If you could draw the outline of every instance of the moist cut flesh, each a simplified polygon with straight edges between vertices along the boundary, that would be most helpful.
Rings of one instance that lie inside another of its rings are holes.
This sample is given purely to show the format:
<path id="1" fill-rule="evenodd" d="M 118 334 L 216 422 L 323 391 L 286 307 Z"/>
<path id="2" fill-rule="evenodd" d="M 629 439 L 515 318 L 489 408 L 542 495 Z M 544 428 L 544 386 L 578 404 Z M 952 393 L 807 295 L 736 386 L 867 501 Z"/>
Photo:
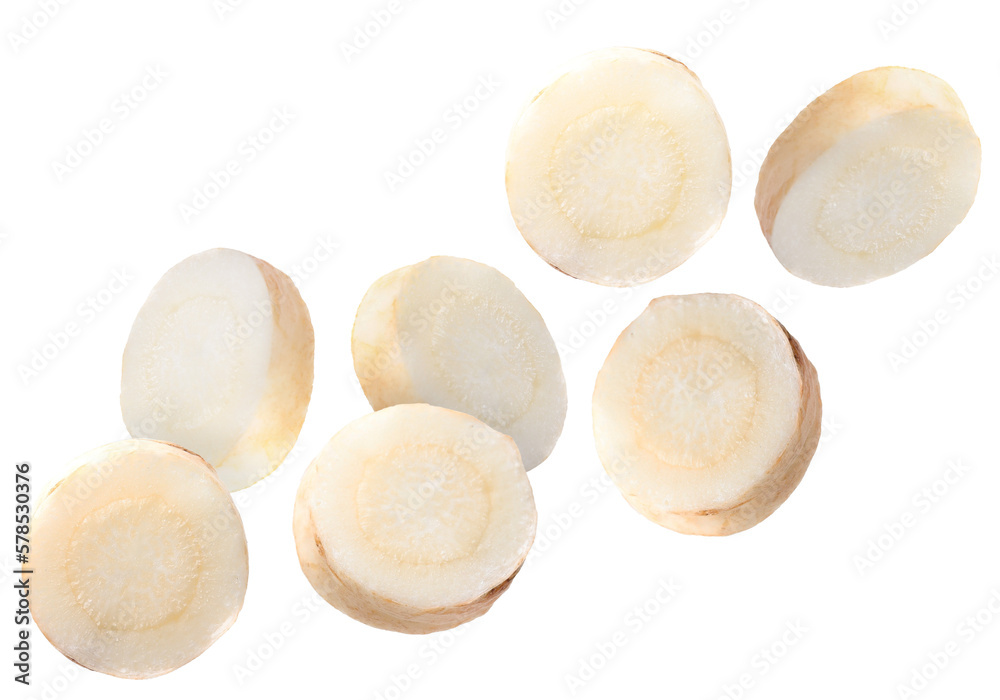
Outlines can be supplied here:
<path id="1" fill-rule="evenodd" d="M 761 307 L 737 295 L 698 294 L 657 298 L 619 337 L 598 375 L 593 400 L 594 430 L 598 453 L 612 480 L 635 509 L 655 522 L 679 532 L 706 535 L 726 535 L 749 528 L 767 517 L 785 500 L 800 481 L 817 446 L 820 432 L 821 406 L 817 373 L 794 338 Z"/>
<path id="2" fill-rule="evenodd" d="M 60 652 L 84 667 L 123 678 L 149 678 L 172 671 L 200 655 L 233 624 L 243 604 L 248 574 L 247 546 L 241 519 L 229 493 L 210 466 L 197 455 L 170 444 L 149 440 L 128 440 L 101 447 L 75 460 L 68 475 L 47 492 L 37 504 L 32 522 L 33 578 L 30 610 L 40 630 Z"/>
<path id="3" fill-rule="evenodd" d="M 566 274 L 586 281 L 613 286 L 633 286 L 659 277 L 681 264 L 714 234 L 724 217 L 731 192 L 731 158 L 726 132 L 714 104 L 696 76 L 683 64 L 659 53 L 631 48 L 612 48 L 583 55 L 530 102 L 513 128 L 507 151 L 506 186 L 512 217 L 525 240 L 545 261 Z"/>
<path id="4" fill-rule="evenodd" d="M 314 588 L 332 605 L 356 619 L 375 627 L 409 633 L 426 633 L 450 628 L 484 614 L 507 588 L 524 561 L 534 537 L 537 517 L 529 481 L 513 440 L 466 414 L 420 403 L 393 406 L 355 420 L 335 435 L 303 474 L 294 509 L 295 541 L 302 569 Z"/>

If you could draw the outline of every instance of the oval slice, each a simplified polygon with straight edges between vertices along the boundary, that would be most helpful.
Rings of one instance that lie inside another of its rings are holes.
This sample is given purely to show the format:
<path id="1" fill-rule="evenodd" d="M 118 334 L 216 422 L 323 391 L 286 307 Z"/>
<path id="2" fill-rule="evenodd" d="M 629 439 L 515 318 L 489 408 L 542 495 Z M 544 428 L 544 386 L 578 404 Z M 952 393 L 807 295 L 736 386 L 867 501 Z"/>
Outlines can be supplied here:
<path id="1" fill-rule="evenodd" d="M 241 518 L 227 490 L 207 463 L 196 455 L 175 446 L 151 440 L 128 440 L 101 447 L 75 460 L 70 471 L 37 504 L 32 523 L 32 566 L 31 612 L 42 634 L 63 654 L 84 667 L 123 678 L 150 678 L 177 669 L 202 653 L 233 624 L 243 604 L 248 575 L 248 554 Z"/>
<path id="2" fill-rule="evenodd" d="M 471 416 L 435 406 L 407 404 L 387 408 L 352 422 L 334 436 L 304 474 L 295 503 L 294 528 L 297 551 L 303 571 L 316 591 L 334 607 L 371 626 L 408 633 L 426 633 L 451 628 L 484 614 L 507 587 L 520 568 L 533 540 L 537 518 L 531 488 L 514 442 Z"/>
<path id="3" fill-rule="evenodd" d="M 599 373 L 593 399 L 594 432 L 599 456 L 609 475 L 632 506 L 649 519 L 678 532 L 706 535 L 728 535 L 751 527 L 773 513 L 799 483 L 819 443 L 821 406 L 817 373 L 799 345 L 775 319 L 755 303 L 735 295 L 699 294 L 657 298 L 620 336 Z"/>
<path id="4" fill-rule="evenodd" d="M 565 381 L 556 345 L 538 312 L 509 279 L 493 268 L 474 261 L 450 257 L 437 257 L 394 271 L 375 282 L 360 303 L 352 335 L 352 350 L 356 373 L 367 397 L 375 410 L 402 403 L 426 403 L 468 413 L 515 439 L 527 470 L 533 468 L 548 456 L 561 433 L 567 406 Z"/>
<path id="5" fill-rule="evenodd" d="M 761 168 L 755 203 L 763 232 L 780 263 L 797 276 L 822 285 L 843 287 L 867 283 L 901 271 L 932 252 L 958 226 L 973 204 L 980 176 L 981 146 L 959 97 L 947 83 L 928 73 L 910 68 L 886 67 L 860 73 L 835 86 L 804 109 L 773 144 Z"/>
<path id="6" fill-rule="evenodd" d="M 293 447 L 305 417 L 313 382 L 314 336 L 308 310 L 290 278 L 266 262 L 232 249 L 214 249 L 191 256 L 169 270 L 156 284 L 134 322 L 123 356 L 121 403 L 125 424 L 133 437 L 161 439 L 192 450 L 210 462 L 231 492 L 244 488 L 275 470 Z"/>
<path id="7" fill-rule="evenodd" d="M 578 59 L 564 74 L 539 93 L 521 115 L 511 134 L 507 154 L 506 185 L 513 220 L 530 246 L 551 265 L 570 276 L 607 286 L 631 286 L 654 279 L 679 266 L 715 233 L 725 214 L 731 191 L 731 158 L 726 132 L 714 104 L 696 76 L 680 62 L 651 51 L 629 48 L 615 48 L 592 52 Z"/>

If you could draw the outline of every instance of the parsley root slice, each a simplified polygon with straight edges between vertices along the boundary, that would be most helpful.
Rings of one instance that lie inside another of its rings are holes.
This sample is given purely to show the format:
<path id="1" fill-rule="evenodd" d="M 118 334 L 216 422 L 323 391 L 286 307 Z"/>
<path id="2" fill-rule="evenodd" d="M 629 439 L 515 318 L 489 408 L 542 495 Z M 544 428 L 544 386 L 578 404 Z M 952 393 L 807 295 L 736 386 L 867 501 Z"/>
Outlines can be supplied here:
<path id="1" fill-rule="evenodd" d="M 359 306 L 352 336 L 352 352 L 357 376 L 372 407 L 377 410 L 400 403 L 427 403 L 471 414 L 516 441 L 526 469 L 534 468 L 550 454 L 561 432 L 567 408 L 566 385 L 557 348 L 540 314 L 509 279 L 488 265 L 453 257 L 435 257 L 390 273 L 373 283 Z"/>
<path id="2" fill-rule="evenodd" d="M 248 552 L 241 519 L 229 493 L 210 466 L 197 455 L 170 444 L 149 440 L 125 440 L 93 450 L 74 461 L 69 474 L 44 495 L 37 505 L 32 522 L 32 569 L 31 612 L 40 630 L 59 651 L 82 666 L 111 675 L 132 679 L 151 678 L 176 669 L 200 655 L 234 623 L 243 603 L 248 577 Z"/>
<path id="3" fill-rule="evenodd" d="M 302 569 L 315 590 L 334 607 L 370 626 L 408 633 L 426 633 L 451 628 L 484 614 L 507 587 L 520 568 L 533 541 L 537 518 L 531 488 L 514 442 L 471 416 L 424 403 L 393 406 L 355 420 L 335 435 L 306 470 L 298 491 L 294 512 L 295 541 Z"/>
<path id="4" fill-rule="evenodd" d="M 737 295 L 700 294 L 657 298 L 619 337 L 598 375 L 593 400 L 593 419 L 597 450 L 605 469 L 632 507 L 656 523 L 685 534 L 726 535 L 745 530 L 766 518 L 783 503 L 800 481 L 816 449 L 820 433 L 821 405 L 817 373 L 794 338 L 761 307 Z"/>
<path id="5" fill-rule="evenodd" d="M 507 153 L 506 184 L 511 213 L 526 242 L 548 263 L 571 277 L 609 286 L 632 286 L 660 277 L 685 261 L 716 232 L 726 212 L 732 184 L 730 148 L 721 118 L 698 78 L 681 63 L 654 51 L 614 47 L 586 54 L 569 66 L 565 73 L 541 91 L 524 110 L 511 133 Z"/>
<path id="6" fill-rule="evenodd" d="M 950 85 L 930 74 L 910 68 L 886 67 L 859 73 L 832 88 L 804 109 L 776 140 L 761 167 L 755 203 L 762 230 L 779 262 L 798 277 L 823 285 L 841 287 L 864 284 L 901 271 L 932 252 L 963 220 L 975 198 L 980 174 L 981 146 L 960 100 Z"/>
<path id="7" fill-rule="evenodd" d="M 191 256 L 169 270 L 154 287 L 135 320 L 123 356 L 121 404 L 124 421 L 131 435 L 168 441 L 194 451 L 211 464 L 231 492 L 245 488 L 276 469 L 294 445 L 306 414 L 313 383 L 314 336 L 308 310 L 290 278 L 264 261 L 235 250 L 214 249 Z"/>

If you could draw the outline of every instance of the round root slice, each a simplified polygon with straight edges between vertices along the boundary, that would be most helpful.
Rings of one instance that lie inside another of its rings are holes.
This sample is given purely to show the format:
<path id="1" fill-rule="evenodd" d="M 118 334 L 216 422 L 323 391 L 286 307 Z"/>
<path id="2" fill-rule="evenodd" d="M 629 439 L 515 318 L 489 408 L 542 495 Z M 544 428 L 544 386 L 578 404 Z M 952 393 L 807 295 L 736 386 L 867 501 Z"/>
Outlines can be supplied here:
<path id="1" fill-rule="evenodd" d="M 631 286 L 660 277 L 685 261 L 715 233 L 725 214 L 731 191 L 731 157 L 725 129 L 713 102 L 695 75 L 681 63 L 652 51 L 616 47 L 586 54 L 532 100 L 516 123 L 508 144 L 506 178 L 508 199 L 515 223 L 529 245 L 548 263 L 571 277 L 609 286 Z"/>
<path id="2" fill-rule="evenodd" d="M 650 520 L 681 533 L 725 536 L 751 527 L 771 514 L 799 483 L 816 449 L 820 433 L 821 405 L 817 374 L 798 344 L 774 318 L 754 303 L 735 295 L 700 294 L 657 298 L 619 337 L 598 376 L 593 401 L 594 432 L 600 460 L 629 503 Z"/>
<path id="3" fill-rule="evenodd" d="M 169 270 L 156 284 L 134 322 L 123 356 L 121 403 L 125 423 L 132 437 L 160 439 L 180 445 L 206 458 L 230 491 L 240 490 L 261 479 L 279 466 L 294 444 L 305 417 L 313 382 L 314 336 L 308 310 L 290 278 L 265 262 L 235 250 L 214 249 L 191 256 Z"/>
<path id="4" fill-rule="evenodd" d="M 87 668 L 123 678 L 149 678 L 175 670 L 204 652 L 234 623 L 243 603 L 248 574 L 248 554 L 241 518 L 229 494 L 210 466 L 196 455 L 173 445 L 149 440 L 128 440 L 101 447 L 75 460 L 68 475 L 56 484 L 37 504 L 32 523 L 33 577 L 30 606 L 36 624 L 50 642 L 71 660 Z"/>
<path id="5" fill-rule="evenodd" d="M 958 96 L 944 81 L 927 73 L 909 68 L 887 67 L 860 73 L 832 88 L 804 109 L 773 145 L 761 168 L 755 203 L 762 229 L 779 261 L 793 274 L 821 285 L 843 287 L 866 283 L 900 271 L 932 252 L 964 218 L 975 198 L 980 174 L 981 146 Z"/>
<path id="6" fill-rule="evenodd" d="M 360 304 L 351 340 L 356 373 L 367 397 L 375 410 L 400 403 L 425 403 L 442 406 L 473 415 L 516 441 L 526 469 L 534 468 L 550 454 L 561 432 L 567 408 L 566 387 L 557 348 L 540 315 L 510 280 L 492 267 L 468 260 L 449 257 L 436 257 L 392 272 L 374 283 Z"/>
<path id="7" fill-rule="evenodd" d="M 295 504 L 294 531 L 301 568 L 316 591 L 333 606 L 370 626 L 408 633 L 427 633 L 451 628 L 484 614 L 507 587 L 521 566 L 533 540 L 537 518 L 531 488 L 513 440 L 468 415 L 423 403 L 390 407 L 358 419 L 337 433 L 304 473 Z"/>

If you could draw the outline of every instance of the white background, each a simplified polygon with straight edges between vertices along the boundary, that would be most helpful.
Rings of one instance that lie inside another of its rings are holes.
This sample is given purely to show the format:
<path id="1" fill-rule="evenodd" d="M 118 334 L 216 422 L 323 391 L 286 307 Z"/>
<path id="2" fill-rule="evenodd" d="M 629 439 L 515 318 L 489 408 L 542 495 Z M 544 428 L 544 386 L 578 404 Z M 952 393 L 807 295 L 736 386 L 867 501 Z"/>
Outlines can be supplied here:
<path id="1" fill-rule="evenodd" d="M 295 453 L 274 475 L 237 496 L 249 540 L 251 572 L 245 607 L 234 627 L 200 658 L 174 673 L 138 685 L 76 668 L 35 633 L 33 686 L 27 691 L 11 681 L 11 615 L 3 639 L 4 697 L 145 698 L 312 695 L 342 698 L 589 697 L 718 698 L 742 694 L 744 698 L 890 697 L 950 641 L 958 650 L 918 698 L 996 697 L 1000 615 L 986 611 L 978 633 L 961 626 L 1000 590 L 997 431 L 999 281 L 982 276 L 982 259 L 997 255 L 998 14 L 996 3 L 957 0 L 902 3 L 894 17 L 892 1 L 721 0 L 701 3 L 613 0 L 566 3 L 520 1 L 404 0 L 386 28 L 349 61 L 342 47 L 388 0 L 323 2 L 247 0 L 222 16 L 212 0 L 154 3 L 102 0 L 66 3 L 28 41 L 12 40 L 41 7 L 30 0 L 5 0 L 0 16 L 0 277 L 3 287 L 3 456 L 10 504 L 15 460 L 31 461 L 37 494 L 76 454 L 125 436 L 118 403 L 121 354 L 133 317 L 159 275 L 189 254 L 219 245 L 241 249 L 295 273 L 316 327 L 316 378 L 312 403 Z M 488 615 L 454 631 L 420 638 L 365 627 L 317 600 L 297 564 L 291 530 L 292 498 L 303 470 L 333 432 L 370 410 L 353 375 L 348 337 L 358 301 L 378 275 L 435 254 L 464 256 L 493 265 L 512 278 L 543 315 L 563 352 L 571 406 L 563 436 L 551 458 L 530 474 L 540 518 L 534 556 Z M 796 335 L 820 373 L 825 413 L 824 440 L 800 487 L 776 514 L 750 531 L 720 539 L 685 536 L 658 527 L 632 511 L 603 477 L 591 438 L 590 397 L 596 372 L 618 334 L 654 296 L 701 291 L 737 292 L 765 304 Z M 729 214 L 716 237 L 677 271 L 632 291 L 606 289 L 560 275 L 529 250 L 509 218 L 503 182 L 505 140 L 521 107 L 569 58 L 613 44 L 652 48 L 686 60 L 711 92 L 728 130 L 736 172 Z M 979 198 L 967 219 L 933 255 L 894 277 L 853 289 L 827 289 L 799 281 L 777 264 L 759 230 L 752 204 L 758 161 L 788 120 L 815 95 L 856 72 L 888 63 L 923 68 L 949 81 L 964 101 L 985 150 Z M 179 209 L 232 158 L 242 170 L 205 210 L 186 222 Z M 448 139 L 392 192 L 384 178 L 437 126 Z M 62 180 L 53 169 L 104 118 L 112 131 Z M 292 113 L 291 124 L 250 161 L 243 141 L 267 125 L 274 108 Z M 78 331 L 35 377 L 22 378 L 18 370 L 72 322 Z M 879 562 L 858 567 L 874 541 L 908 512 L 915 521 L 897 540 L 883 538 Z M 133 109 L 119 101 L 157 67 L 167 76 Z M 483 80 L 499 83 L 465 118 L 451 110 Z M 13 610 L 10 543 L 1 550 L 4 610 Z M 568 678 L 593 662 L 602 667 L 573 695 Z M 908 337 L 922 345 L 904 364 L 891 362 Z M 661 579 L 680 588 L 667 604 L 655 601 Z M 605 664 L 598 649 L 617 636 L 625 642 Z M 941 312 L 947 322 L 922 337 L 919 326 Z M 789 624 L 806 628 L 786 650 L 781 639 Z M 963 465 L 962 475 L 945 486 L 949 460 Z M 933 504 L 920 493 L 938 482 Z M 108 282 L 124 270 L 126 287 Z"/>

